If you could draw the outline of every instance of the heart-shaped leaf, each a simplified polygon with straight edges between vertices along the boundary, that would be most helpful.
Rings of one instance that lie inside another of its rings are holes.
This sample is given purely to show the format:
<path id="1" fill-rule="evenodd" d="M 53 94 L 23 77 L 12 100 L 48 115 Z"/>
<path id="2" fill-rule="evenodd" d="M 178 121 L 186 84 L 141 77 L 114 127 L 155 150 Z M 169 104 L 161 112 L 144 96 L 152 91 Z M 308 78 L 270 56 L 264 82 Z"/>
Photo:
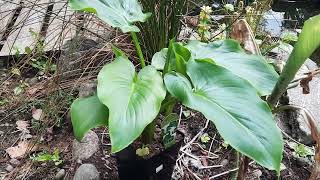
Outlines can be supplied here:
<path id="1" fill-rule="evenodd" d="M 152 65 L 158 70 L 163 70 L 163 69 L 165 65 L 166 60 L 168 51 L 168 48 L 165 48 L 160 51 L 154 54 L 152 58 L 151 65 Z"/>
<path id="2" fill-rule="evenodd" d="M 253 159 L 265 167 L 279 171 L 282 157 L 283 143 L 281 133 L 273 119 L 271 111 L 267 104 L 261 100 L 256 91 L 247 81 L 235 75 L 230 71 L 220 66 L 213 63 L 207 60 L 190 60 L 187 65 L 187 72 L 192 82 L 192 85 L 186 77 L 178 73 L 169 73 L 165 75 L 165 83 L 168 90 L 172 95 L 180 100 L 185 106 L 199 111 L 204 114 L 206 118 L 214 122 L 221 136 L 234 148 L 240 152 Z"/>
<path id="3" fill-rule="evenodd" d="M 123 57 L 118 57 L 112 63 L 105 65 L 98 75 L 98 85 L 97 90 L 100 101 L 108 107 L 110 111 L 109 120 L 109 129 L 112 146 L 112 152 L 117 152 L 123 149 L 133 142 L 137 138 L 138 138 L 148 124 L 150 124 L 156 117 L 160 109 L 161 103 L 165 99 L 166 92 L 161 75 L 153 66 L 147 66 L 140 71 L 138 75 L 136 74 L 134 66 L 129 60 Z"/>
<path id="4" fill-rule="evenodd" d="M 97 96 L 91 96 L 93 97 L 84 98 L 80 98 L 74 101 L 71 106 L 71 117 L 73 128 L 74 134 L 77 140 L 80 141 L 89 130 L 95 127 L 100 126 L 107 126 L 108 124 L 108 118 L 109 112 L 107 107 L 100 102 Z"/>
<path id="5" fill-rule="evenodd" d="M 191 55 L 190 51 L 179 43 L 175 42 L 173 41 L 175 40 L 171 40 L 169 46 L 164 69 L 164 74 L 168 72 L 175 71 L 180 73 L 186 75 L 186 65 L 191 56 Z"/>
<path id="6" fill-rule="evenodd" d="M 278 78 L 278 74 L 275 71 L 271 65 L 269 65 L 263 57 L 255 55 L 249 55 L 245 53 L 237 41 L 231 40 L 225 40 L 223 41 L 218 41 L 210 43 L 204 43 L 197 41 L 192 41 L 188 43 L 185 47 L 191 51 L 193 59 L 200 59 L 209 58 L 214 60 L 217 64 L 222 66 L 233 72 L 233 73 L 246 80 L 250 82 L 258 91 L 262 96 L 271 94 L 272 90 L 276 83 Z"/>
<path id="7" fill-rule="evenodd" d="M 120 28 L 124 33 L 129 32 L 138 32 L 140 31 L 138 27 L 134 25 L 133 26 L 134 22 L 145 22 L 151 14 L 149 13 L 143 14 L 141 6 L 137 0 L 69 0 L 70 7 L 74 10 L 80 10 L 94 13 L 105 22 L 111 26 Z"/>

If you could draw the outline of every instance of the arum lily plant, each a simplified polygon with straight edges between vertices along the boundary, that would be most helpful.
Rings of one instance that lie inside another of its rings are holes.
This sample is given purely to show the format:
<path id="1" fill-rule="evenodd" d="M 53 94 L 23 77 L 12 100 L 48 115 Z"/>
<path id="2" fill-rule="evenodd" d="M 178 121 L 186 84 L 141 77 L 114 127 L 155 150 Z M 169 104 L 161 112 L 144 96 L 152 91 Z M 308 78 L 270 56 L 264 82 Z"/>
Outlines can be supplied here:
<path id="1" fill-rule="evenodd" d="M 105 65 L 99 73 L 98 80 L 97 95 L 86 98 L 80 98 L 73 102 L 71 109 L 72 121 L 76 138 L 80 141 L 89 129 L 99 126 L 108 126 L 113 152 L 119 152 L 141 137 L 146 143 L 154 138 L 155 121 L 160 113 L 170 119 L 174 119 L 172 112 L 174 105 L 179 102 L 187 107 L 200 112 L 215 125 L 220 134 L 228 144 L 238 151 L 265 167 L 272 170 L 280 171 L 280 164 L 282 159 L 283 141 L 281 133 L 275 122 L 269 105 L 260 97 L 269 95 L 274 92 L 269 101 L 272 108 L 287 84 L 279 86 L 273 91 L 279 77 L 271 65 L 261 56 L 251 55 L 246 54 L 237 41 L 231 40 L 225 40 L 206 43 L 195 41 L 191 41 L 187 44 L 171 41 L 169 47 L 161 50 L 153 56 L 151 65 L 147 65 L 143 56 L 136 33 L 141 30 L 134 23 L 145 22 L 151 14 L 142 12 L 142 8 L 137 0 L 70 0 L 71 9 L 94 13 L 104 21 L 115 28 L 120 28 L 124 33 L 130 32 L 140 60 L 141 70 L 136 69 L 132 62 L 119 50 L 115 50 L 116 57 L 113 62 Z M 304 55 L 295 50 L 295 58 L 291 57 L 293 65 L 297 59 L 305 59 L 308 54 Z M 282 81 L 289 82 L 293 78 L 290 72 L 290 78 L 285 80 L 282 74 L 278 84 Z M 302 39 L 308 37 L 304 34 Z"/>

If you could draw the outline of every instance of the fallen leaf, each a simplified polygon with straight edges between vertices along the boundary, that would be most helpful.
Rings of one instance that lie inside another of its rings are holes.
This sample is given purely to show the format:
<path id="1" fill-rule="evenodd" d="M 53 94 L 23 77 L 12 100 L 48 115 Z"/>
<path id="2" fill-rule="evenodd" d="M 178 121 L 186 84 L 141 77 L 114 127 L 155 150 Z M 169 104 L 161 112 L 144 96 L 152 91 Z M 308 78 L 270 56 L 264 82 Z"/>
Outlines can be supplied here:
<path id="1" fill-rule="evenodd" d="M 300 86 L 301 86 L 303 90 L 303 94 L 309 94 L 310 92 L 309 82 L 314 78 L 312 77 L 314 76 L 310 75 L 309 76 L 305 78 L 300 81 Z"/>
<path id="2" fill-rule="evenodd" d="M 201 158 L 201 163 L 202 161 L 203 166 L 208 166 L 208 163 L 207 158 Z"/>
<path id="3" fill-rule="evenodd" d="M 18 121 L 16 122 L 17 128 L 17 129 L 21 131 L 26 133 L 30 133 L 30 131 L 28 129 L 29 123 L 26 121 Z"/>
<path id="4" fill-rule="evenodd" d="M 29 95 L 33 95 L 38 92 L 38 91 L 43 89 L 43 86 L 38 86 L 40 87 L 32 87 L 27 90 L 27 92 Z"/>
<path id="5" fill-rule="evenodd" d="M 31 144 L 32 145 L 30 142 L 26 141 L 22 141 L 20 142 L 19 142 L 17 146 L 11 147 L 6 149 L 5 151 L 7 152 L 11 159 L 16 159 L 24 157 L 28 151 L 29 149 L 30 151 L 31 152 L 36 151 L 37 147 L 38 146 L 33 146 L 32 148 Z"/>
<path id="6" fill-rule="evenodd" d="M 32 117 L 36 120 L 40 120 L 42 113 L 42 109 L 32 109 Z"/>

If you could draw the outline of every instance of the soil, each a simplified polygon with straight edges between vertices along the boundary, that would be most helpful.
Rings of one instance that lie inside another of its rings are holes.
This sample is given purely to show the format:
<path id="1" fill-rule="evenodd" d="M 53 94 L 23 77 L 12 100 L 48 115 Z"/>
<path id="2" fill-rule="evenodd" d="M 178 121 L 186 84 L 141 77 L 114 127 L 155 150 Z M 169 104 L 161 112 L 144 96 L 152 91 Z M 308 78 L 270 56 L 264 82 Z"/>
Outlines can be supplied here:
<path id="1" fill-rule="evenodd" d="M 74 138 L 72 134 L 72 127 L 69 119 L 65 116 L 61 126 L 53 128 L 52 137 L 50 141 L 44 140 L 41 144 L 43 148 L 35 152 L 31 152 L 20 160 L 21 165 L 15 167 L 13 171 L 8 174 L 5 169 L 10 159 L 4 150 L 10 147 L 16 145 L 22 135 L 17 132 L 15 122 L 18 120 L 25 120 L 30 121 L 31 117 L 31 110 L 24 110 L 7 118 L 3 119 L 7 113 L 1 113 L 2 124 L 6 126 L 1 126 L 0 130 L 4 132 L 0 140 L 1 144 L 0 155 L 0 173 L 5 175 L 5 179 L 53 179 L 56 173 L 62 168 L 66 170 L 66 174 L 65 179 L 72 179 L 76 170 L 81 164 L 72 159 L 72 142 Z M 207 143 L 202 143 L 198 138 L 190 147 L 190 153 L 194 156 L 199 157 L 202 165 L 205 166 L 224 165 L 221 167 L 216 167 L 201 169 L 189 162 L 183 165 L 183 175 L 178 179 L 196 179 L 195 176 L 205 180 L 217 175 L 236 168 L 236 152 L 229 146 L 225 146 L 223 141 L 212 124 L 211 122 L 205 131 L 212 139 Z M 100 150 L 89 159 L 80 163 L 91 163 L 95 165 L 100 173 L 101 179 L 118 179 L 117 166 L 115 155 L 111 153 L 111 147 L 107 129 L 103 128 L 93 129 L 98 135 L 101 141 Z M 287 169 L 281 170 L 281 179 L 288 180 L 296 180 L 307 179 L 310 175 L 310 165 L 294 157 L 291 149 L 286 144 L 284 154 L 283 163 Z M 182 116 L 182 120 L 179 128 L 185 135 L 185 142 L 189 142 L 193 137 L 197 135 L 206 124 L 206 119 L 199 113 L 192 112 L 189 117 Z M 60 152 L 60 157 L 64 160 L 63 164 L 56 166 L 51 162 L 42 163 L 33 161 L 28 157 L 45 149 L 46 151 L 53 152 L 55 148 L 59 148 Z M 268 180 L 273 179 L 277 179 L 276 173 L 263 168 L 255 163 L 249 166 L 248 179 L 263 179 Z M 216 179 L 230 179 L 235 175 L 234 171 L 217 177 Z M 36 138 L 40 136 L 38 132 L 31 130 L 31 134 Z M 177 166 L 174 173 L 177 174 Z M 181 151 L 179 157 L 183 156 Z"/>

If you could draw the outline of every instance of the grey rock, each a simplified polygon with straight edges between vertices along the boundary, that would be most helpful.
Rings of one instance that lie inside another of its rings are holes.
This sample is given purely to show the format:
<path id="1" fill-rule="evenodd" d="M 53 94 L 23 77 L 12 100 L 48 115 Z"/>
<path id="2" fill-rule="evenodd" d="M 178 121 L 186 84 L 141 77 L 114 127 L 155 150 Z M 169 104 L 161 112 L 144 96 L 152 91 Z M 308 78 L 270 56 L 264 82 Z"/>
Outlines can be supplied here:
<path id="1" fill-rule="evenodd" d="M 89 82 L 81 83 L 78 89 L 79 93 L 79 97 L 87 97 L 92 95 L 95 94 L 96 89 L 97 85 L 97 81 L 93 81 Z"/>
<path id="2" fill-rule="evenodd" d="M 67 172 L 63 169 L 62 169 L 58 171 L 54 178 L 55 180 L 59 180 L 63 179 L 66 173 Z"/>
<path id="3" fill-rule="evenodd" d="M 28 84 L 32 86 L 33 85 L 37 83 L 38 83 L 38 78 L 36 77 L 32 78 L 27 78 L 26 81 Z"/>
<path id="4" fill-rule="evenodd" d="M 228 159 L 223 159 L 225 160 L 222 160 L 220 164 L 224 166 L 225 166 L 229 163 Z"/>
<path id="5" fill-rule="evenodd" d="M 79 164 L 82 164 L 82 160 L 78 159 L 77 160 L 76 162 Z"/>
<path id="6" fill-rule="evenodd" d="M 253 171 L 253 175 L 255 178 L 259 179 L 262 174 L 262 171 L 258 169 L 257 169 Z"/>
<path id="7" fill-rule="evenodd" d="M 98 151 L 99 147 L 99 140 L 98 136 L 95 132 L 91 131 L 89 131 L 82 140 L 81 142 L 80 142 L 76 140 L 73 141 L 73 149 L 72 151 L 73 155 L 73 159 L 78 160 L 85 160 L 89 158 L 95 153 Z"/>
<path id="8" fill-rule="evenodd" d="M 99 172 L 98 171 L 94 165 L 90 164 L 84 164 L 82 165 L 77 169 L 75 174 L 73 178 L 73 180 L 99 180 L 100 178 Z"/>
<path id="9" fill-rule="evenodd" d="M 12 165 L 8 164 L 6 167 L 6 171 L 10 172 L 13 171 L 14 167 Z"/>
<path id="10" fill-rule="evenodd" d="M 312 115 L 316 118 L 316 125 L 320 126 L 320 110 L 320 76 L 315 76 L 310 83 L 309 81 L 310 93 L 308 94 L 303 94 L 302 88 L 299 84 L 295 87 L 288 90 L 287 92 L 288 100 L 289 98 L 288 104 L 302 107 L 310 111 Z M 294 138 L 298 140 L 302 143 L 307 145 L 312 144 L 313 140 L 311 134 L 308 123 L 304 118 L 303 113 L 295 110 L 289 110 L 288 112 L 280 114 L 283 117 L 276 117 L 281 120 L 280 125 L 283 130 Z M 275 64 L 283 64 L 288 60 L 289 56 L 293 49 L 292 45 L 281 43 L 278 47 L 273 49 L 271 52 L 277 55 Z M 307 59 L 298 72 L 295 78 L 301 77 L 307 72 L 309 72 L 318 68 L 317 64 L 311 60 Z"/>
<path id="11" fill-rule="evenodd" d="M 312 114 L 316 121 L 316 125 L 320 126 L 320 110 L 319 112 L 320 106 L 320 77 L 318 76 L 317 76 L 313 78 L 311 82 L 309 82 L 310 92 L 309 94 L 303 94 L 302 92 L 302 88 L 299 86 L 296 87 L 288 90 L 289 104 L 294 105 L 300 106 L 308 110 Z M 300 111 L 296 111 L 296 118 L 299 127 L 300 133 L 298 137 L 301 142 L 305 144 L 311 144 L 312 142 L 311 132 L 309 128 L 308 122 L 304 117 L 303 112 Z M 307 61 L 301 68 L 297 74 L 297 78 L 307 72 L 311 71 L 317 68 L 317 66 L 314 62 L 310 61 L 307 60 Z"/>
<path id="12" fill-rule="evenodd" d="M 16 159 L 12 159 L 8 162 L 12 165 L 17 166 L 21 164 L 22 163 L 18 160 Z"/>
<path id="13" fill-rule="evenodd" d="M 0 136 L 4 134 L 4 132 L 2 131 L 0 131 Z"/>

